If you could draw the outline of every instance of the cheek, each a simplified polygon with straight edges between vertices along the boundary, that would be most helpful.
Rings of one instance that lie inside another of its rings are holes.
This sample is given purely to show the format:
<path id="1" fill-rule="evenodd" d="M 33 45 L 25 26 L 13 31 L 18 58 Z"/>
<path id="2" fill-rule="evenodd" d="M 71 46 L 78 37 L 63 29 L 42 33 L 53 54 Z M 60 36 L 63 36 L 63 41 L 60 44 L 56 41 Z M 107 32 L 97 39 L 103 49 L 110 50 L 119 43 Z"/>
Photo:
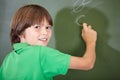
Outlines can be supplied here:
<path id="1" fill-rule="evenodd" d="M 49 36 L 51 39 L 52 33 L 52 31 L 49 31 Z"/>
<path id="2" fill-rule="evenodd" d="M 35 34 L 29 33 L 25 33 L 27 34 L 23 36 L 28 40 L 35 39 Z"/>

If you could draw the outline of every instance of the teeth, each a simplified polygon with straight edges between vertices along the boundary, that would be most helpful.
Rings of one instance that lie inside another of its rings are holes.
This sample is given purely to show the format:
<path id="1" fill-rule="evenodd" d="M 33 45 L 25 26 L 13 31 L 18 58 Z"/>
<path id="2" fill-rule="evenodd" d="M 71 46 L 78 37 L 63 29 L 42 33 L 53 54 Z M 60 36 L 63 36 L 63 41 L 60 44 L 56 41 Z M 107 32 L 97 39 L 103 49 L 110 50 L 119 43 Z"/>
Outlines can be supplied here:
<path id="1" fill-rule="evenodd" d="M 46 41 L 48 39 L 45 38 L 43 38 L 41 39 L 38 40 Z"/>

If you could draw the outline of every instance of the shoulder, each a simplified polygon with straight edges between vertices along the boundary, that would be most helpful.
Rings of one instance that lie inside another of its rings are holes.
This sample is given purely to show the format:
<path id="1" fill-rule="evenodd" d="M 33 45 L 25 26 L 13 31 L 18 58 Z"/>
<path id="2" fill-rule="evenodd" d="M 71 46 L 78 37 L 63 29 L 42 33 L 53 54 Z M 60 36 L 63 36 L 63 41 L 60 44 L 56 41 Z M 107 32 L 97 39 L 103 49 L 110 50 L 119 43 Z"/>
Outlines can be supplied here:
<path id="1" fill-rule="evenodd" d="M 46 55 L 46 57 L 57 58 L 63 58 L 70 57 L 70 55 L 66 53 L 64 53 L 56 49 L 48 47 L 41 47 L 41 55 L 45 57 Z"/>

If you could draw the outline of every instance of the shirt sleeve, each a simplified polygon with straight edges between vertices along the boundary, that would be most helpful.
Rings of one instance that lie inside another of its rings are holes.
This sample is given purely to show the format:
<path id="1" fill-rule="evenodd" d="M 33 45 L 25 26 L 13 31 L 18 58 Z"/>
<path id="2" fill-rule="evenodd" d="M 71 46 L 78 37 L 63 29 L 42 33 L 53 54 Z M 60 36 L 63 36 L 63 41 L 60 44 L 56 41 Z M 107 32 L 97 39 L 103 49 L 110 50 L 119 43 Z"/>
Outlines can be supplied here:
<path id="1" fill-rule="evenodd" d="M 67 73 L 69 67 L 70 61 L 70 55 L 62 53 L 60 51 L 53 49 L 52 49 L 48 47 L 42 47 L 41 50 L 41 54 L 40 58 L 41 62 L 41 66 L 44 74 L 48 77 L 52 77 L 60 74 L 64 74 L 63 75 Z"/>

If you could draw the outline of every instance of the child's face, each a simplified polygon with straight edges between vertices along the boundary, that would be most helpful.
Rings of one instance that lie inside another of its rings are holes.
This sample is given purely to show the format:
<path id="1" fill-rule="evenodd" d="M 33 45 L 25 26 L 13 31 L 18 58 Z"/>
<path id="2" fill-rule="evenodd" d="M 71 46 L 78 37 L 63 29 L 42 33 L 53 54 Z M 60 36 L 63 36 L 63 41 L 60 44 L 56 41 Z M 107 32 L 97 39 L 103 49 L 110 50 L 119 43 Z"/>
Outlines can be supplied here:
<path id="1" fill-rule="evenodd" d="M 50 25 L 49 24 L 45 19 L 42 24 L 41 22 L 41 25 L 36 24 L 26 29 L 22 35 L 20 35 L 20 38 L 21 42 L 26 42 L 31 45 L 38 45 L 47 46 L 49 41 L 50 41 L 50 40 L 52 33 L 52 26 Z"/>

